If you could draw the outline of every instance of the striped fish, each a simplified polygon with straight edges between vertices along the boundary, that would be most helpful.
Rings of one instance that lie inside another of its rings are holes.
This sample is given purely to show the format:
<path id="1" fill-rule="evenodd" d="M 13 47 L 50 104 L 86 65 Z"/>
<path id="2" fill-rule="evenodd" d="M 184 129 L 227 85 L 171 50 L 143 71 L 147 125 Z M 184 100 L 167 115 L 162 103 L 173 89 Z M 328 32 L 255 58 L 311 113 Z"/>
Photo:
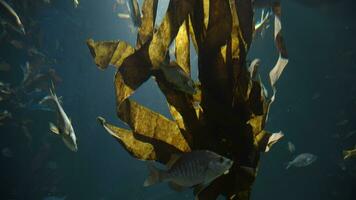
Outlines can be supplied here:
<path id="1" fill-rule="evenodd" d="M 173 159 L 167 164 L 168 170 L 161 170 L 150 164 L 149 165 L 150 174 L 144 183 L 144 186 L 150 186 L 160 182 L 169 182 L 169 185 L 174 189 L 179 190 L 179 188 L 191 187 L 201 185 L 206 185 L 221 175 L 226 174 L 232 165 L 233 161 L 227 158 L 210 151 L 206 150 L 197 150 L 184 154 L 180 156 L 173 156 Z"/>

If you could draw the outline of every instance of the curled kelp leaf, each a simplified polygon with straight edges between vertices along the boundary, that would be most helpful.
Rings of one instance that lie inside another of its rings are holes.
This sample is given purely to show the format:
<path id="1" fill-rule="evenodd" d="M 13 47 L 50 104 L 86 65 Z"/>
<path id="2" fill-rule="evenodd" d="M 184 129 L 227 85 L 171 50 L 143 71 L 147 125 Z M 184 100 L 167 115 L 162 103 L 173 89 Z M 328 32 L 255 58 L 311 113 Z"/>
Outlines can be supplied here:
<path id="1" fill-rule="evenodd" d="M 276 89 L 275 85 L 282 73 L 284 69 L 288 63 L 288 56 L 284 41 L 282 34 L 282 27 L 280 17 L 281 19 L 281 10 L 280 3 L 277 2 L 273 4 L 273 11 L 275 15 L 274 26 L 274 36 L 277 48 L 279 52 L 279 57 L 276 64 L 270 72 L 269 74 L 270 82 L 271 85 L 273 90 L 273 94 L 271 98 L 271 104 L 275 99 Z"/>
<path id="2" fill-rule="evenodd" d="M 256 137 L 256 144 L 261 152 L 266 152 L 270 151 L 271 147 L 281 139 L 285 136 L 284 135 L 281 131 L 276 133 L 274 133 L 272 134 L 264 130 L 263 129 Z"/>
<path id="3" fill-rule="evenodd" d="M 177 64 L 184 70 L 184 72 L 190 75 L 190 48 L 189 29 L 189 21 L 188 19 L 187 21 L 188 17 L 183 24 L 181 26 L 178 32 L 177 36 L 175 40 L 175 56 Z"/>
<path id="4" fill-rule="evenodd" d="M 250 73 L 250 77 L 251 79 L 255 79 L 257 74 L 259 65 L 260 65 L 261 61 L 260 59 L 254 59 L 250 64 L 248 70 Z"/>
<path id="5" fill-rule="evenodd" d="M 106 120 L 102 117 L 98 117 L 97 119 L 98 121 L 108 133 L 120 141 L 123 145 L 126 150 L 133 156 L 139 159 L 146 160 L 154 160 L 156 157 L 156 153 L 155 153 L 153 145 L 149 143 L 146 143 L 136 139 L 132 131 L 126 129 L 120 128 L 106 122 Z"/>
<path id="6" fill-rule="evenodd" d="M 149 58 L 152 65 L 153 69 L 158 69 L 166 59 L 166 55 L 168 51 L 170 45 L 174 39 L 178 32 L 180 27 L 187 18 L 188 14 L 191 12 L 193 7 L 194 7 L 195 1 L 185 0 L 181 0 L 177 1 L 170 1 L 166 14 L 160 26 L 157 30 L 152 39 L 149 45 L 148 52 Z"/>
<path id="7" fill-rule="evenodd" d="M 92 39 L 87 40 L 87 44 L 91 53 L 95 60 L 96 65 L 101 69 L 105 69 L 107 68 L 109 64 L 114 65 L 118 68 L 120 68 L 124 60 L 129 56 L 135 52 L 134 48 L 133 48 L 127 43 L 123 41 L 110 41 L 96 42 Z"/>
<path id="8" fill-rule="evenodd" d="M 141 160 L 153 160 L 163 163 L 161 164 L 166 164 L 169 160 L 173 154 L 183 153 L 183 152 L 171 145 L 161 141 L 157 140 L 152 137 L 147 137 L 129 130 L 117 127 L 109 123 L 102 117 L 98 117 L 97 120 L 109 134 L 113 136 L 118 142 L 122 144 L 125 149 L 134 157 Z"/>
<path id="9" fill-rule="evenodd" d="M 141 105 L 130 99 L 126 99 L 117 109 L 118 115 L 122 120 L 128 124 L 135 133 L 164 142 L 173 146 L 183 152 L 187 152 L 190 151 L 190 148 L 184 137 L 182 135 L 176 123 L 166 118 L 162 115 L 155 112 Z"/>

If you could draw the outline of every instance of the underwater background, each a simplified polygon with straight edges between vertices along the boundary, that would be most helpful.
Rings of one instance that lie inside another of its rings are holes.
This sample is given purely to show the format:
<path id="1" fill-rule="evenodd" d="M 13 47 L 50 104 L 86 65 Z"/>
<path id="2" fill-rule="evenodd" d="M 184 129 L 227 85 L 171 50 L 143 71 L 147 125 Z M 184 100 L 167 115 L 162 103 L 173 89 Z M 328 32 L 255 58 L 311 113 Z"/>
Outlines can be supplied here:
<path id="1" fill-rule="evenodd" d="M 191 190 L 179 193 L 170 190 L 166 183 L 144 188 L 143 183 L 148 173 L 146 164 L 131 157 L 96 121 L 97 116 L 104 116 L 108 121 L 126 127 L 116 116 L 114 85 L 114 68 L 103 71 L 97 70 L 86 44 L 88 37 L 97 40 L 124 40 L 134 45 L 136 41 L 136 30 L 130 29 L 128 20 L 119 19 L 113 9 L 114 0 L 81 0 L 78 7 L 74 9 L 72 0 L 53 1 L 30 14 L 38 24 L 41 41 L 41 50 L 47 57 L 57 60 L 49 65 L 54 68 L 62 80 L 56 87 L 57 96 L 63 96 L 63 107 L 70 117 L 77 135 L 79 151 L 75 153 L 68 150 L 60 139 L 52 135 L 48 128 L 48 123 L 55 120 L 54 113 L 32 110 L 13 112 L 13 117 L 17 120 L 31 120 L 27 127 L 31 136 L 31 142 L 19 127 L 5 124 L 0 127 L 0 147 L 3 153 L 0 157 L 1 199 L 8 200 L 22 200 L 59 199 L 74 200 L 80 199 L 95 200 L 128 199 L 146 200 L 173 199 L 194 199 Z M 297 200 L 333 199 L 348 200 L 356 199 L 356 160 L 343 160 L 342 151 L 346 149 L 352 149 L 356 143 L 356 134 L 351 134 L 356 128 L 356 27 L 355 18 L 356 2 L 350 1 L 284 0 L 282 4 L 282 14 L 283 33 L 289 53 L 290 62 L 278 83 L 277 101 L 272 106 L 266 130 L 284 131 L 285 137 L 267 154 L 262 155 L 258 175 L 252 191 L 252 199 Z M 12 46 L 5 40 L 0 40 L 0 60 L 11 64 L 11 70 L 0 73 L 0 82 L 18 85 L 23 78 L 21 68 L 28 59 L 27 55 Z M 261 58 L 262 62 L 260 69 L 266 76 L 278 57 L 273 41 L 273 32 L 270 27 L 262 37 L 254 39 L 247 59 Z M 133 96 L 138 102 L 166 116 L 171 118 L 163 95 L 153 81 L 149 80 Z M 317 161 L 308 167 L 285 169 L 286 163 L 294 158 L 297 154 L 306 152 L 318 155 Z M 161 20 L 167 7 L 168 0 L 163 0 L 159 2 L 157 25 Z M 288 152 L 287 141 L 293 142 L 296 147 L 295 155 Z M 0 102 L 0 111 L 11 109 Z M 12 39 L 21 38 L 21 35 L 14 35 Z M 25 14 L 18 12 L 21 17 L 26 18 Z"/>

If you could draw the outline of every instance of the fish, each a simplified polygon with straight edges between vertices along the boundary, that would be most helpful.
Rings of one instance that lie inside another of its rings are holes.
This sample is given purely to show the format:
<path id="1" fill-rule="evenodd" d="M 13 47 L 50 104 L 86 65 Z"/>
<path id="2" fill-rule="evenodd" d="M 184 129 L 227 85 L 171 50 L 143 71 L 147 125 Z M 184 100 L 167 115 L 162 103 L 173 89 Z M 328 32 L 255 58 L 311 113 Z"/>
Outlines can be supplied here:
<path id="1" fill-rule="evenodd" d="M 289 140 L 288 145 L 288 149 L 290 153 L 294 153 L 295 151 L 295 145 L 291 142 Z"/>
<path id="2" fill-rule="evenodd" d="M 44 197 L 43 200 L 65 200 L 66 198 L 66 196 L 61 197 L 55 196 L 46 196 L 48 197 Z"/>
<path id="3" fill-rule="evenodd" d="M 349 123 L 349 120 L 345 119 L 345 120 L 340 121 L 336 123 L 336 126 L 343 126 Z"/>
<path id="4" fill-rule="evenodd" d="M 24 44 L 20 41 L 16 40 L 11 40 L 9 43 L 17 49 L 23 49 L 24 48 Z"/>
<path id="5" fill-rule="evenodd" d="M 25 29 L 18 15 L 10 5 L 3 0 L 0 0 L 0 18 L 4 19 L 3 20 L 3 23 L 10 26 L 10 27 L 16 31 L 21 33 L 21 34 L 25 35 L 26 33 Z"/>
<path id="6" fill-rule="evenodd" d="M 163 64 L 160 68 L 160 69 L 163 73 L 163 74 L 166 79 L 174 88 L 175 89 L 188 94 L 193 95 L 197 93 L 194 82 L 189 76 L 186 72 L 185 72 L 174 62 L 173 62 L 168 65 Z"/>
<path id="7" fill-rule="evenodd" d="M 77 8 L 78 7 L 80 3 L 79 0 L 73 0 L 74 6 L 74 8 Z"/>
<path id="8" fill-rule="evenodd" d="M 12 153 L 11 149 L 10 149 L 6 147 L 7 148 L 3 148 L 2 151 L 1 150 L 3 156 L 9 158 L 13 157 L 13 153 Z"/>
<path id="9" fill-rule="evenodd" d="M 1 62 L 0 63 L 0 71 L 10 71 L 11 69 L 11 65 L 3 61 Z"/>
<path id="10" fill-rule="evenodd" d="M 56 109 L 58 113 L 58 124 L 56 125 L 50 121 L 49 125 L 51 132 L 55 134 L 60 136 L 65 144 L 71 151 L 76 152 L 78 151 L 77 139 L 70 119 L 65 112 L 61 105 L 60 101 L 55 92 L 53 83 L 52 81 L 52 86 L 50 89 L 50 95 L 47 96 L 42 99 L 39 103 L 39 104 L 43 104 L 49 101 L 53 101 L 55 105 Z"/>
<path id="11" fill-rule="evenodd" d="M 12 115 L 9 111 L 5 110 L 4 111 L 0 113 L 0 121 L 10 118 L 12 118 Z"/>
<path id="12" fill-rule="evenodd" d="M 148 164 L 148 166 L 150 173 L 147 179 L 145 180 L 144 185 L 146 187 L 162 182 L 168 182 L 171 188 L 179 191 L 180 189 L 189 187 L 202 188 L 218 177 L 229 172 L 229 170 L 233 164 L 233 161 L 229 159 L 214 152 L 207 150 L 197 150 L 191 152 L 180 155 L 173 155 L 171 159 L 167 165 L 167 170 L 162 170 L 157 168 L 151 163 Z"/>
<path id="13" fill-rule="evenodd" d="M 354 148 L 355 149 L 348 150 L 344 150 L 343 153 L 343 158 L 344 160 L 352 158 L 355 158 L 356 156 L 356 144 Z"/>
<path id="14" fill-rule="evenodd" d="M 139 5 L 137 1 L 138 0 L 126 0 L 126 5 L 129 13 L 131 17 L 132 23 L 133 23 L 135 27 L 139 27 L 141 24 L 141 15 Z"/>
<path id="15" fill-rule="evenodd" d="M 262 9 L 261 17 L 260 21 L 256 22 L 254 27 L 255 31 L 254 35 L 259 34 L 263 37 L 265 33 L 265 32 L 269 27 L 268 23 L 271 16 L 272 16 L 272 12 L 266 11 L 266 9 Z"/>
<path id="16" fill-rule="evenodd" d="M 317 156 L 309 153 L 305 153 L 298 155 L 295 159 L 287 163 L 286 169 L 288 169 L 293 166 L 296 167 L 305 167 L 311 164 L 317 160 Z"/>

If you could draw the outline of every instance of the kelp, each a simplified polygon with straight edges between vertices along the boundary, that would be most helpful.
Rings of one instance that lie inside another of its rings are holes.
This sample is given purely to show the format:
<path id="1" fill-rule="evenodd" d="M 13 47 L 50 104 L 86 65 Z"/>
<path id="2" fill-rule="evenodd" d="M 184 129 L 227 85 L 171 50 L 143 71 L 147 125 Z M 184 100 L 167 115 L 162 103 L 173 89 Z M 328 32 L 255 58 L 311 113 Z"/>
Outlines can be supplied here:
<path id="1" fill-rule="evenodd" d="M 230 199 L 249 199 L 252 186 L 257 174 L 261 152 L 268 152 L 283 136 L 282 132 L 271 133 L 265 129 L 268 113 L 276 93 L 276 83 L 288 62 L 288 58 L 281 31 L 281 9 L 278 3 L 266 5 L 272 7 L 275 18 L 274 24 L 275 30 L 274 38 L 280 55 L 276 65 L 272 69 L 269 75 L 273 94 L 269 97 L 261 80 L 258 70 L 262 62 L 258 58 L 248 64 L 246 57 L 255 33 L 253 21 L 254 8 L 251 1 L 222 0 L 171 0 L 164 18 L 159 27 L 155 28 L 158 0 L 144 0 L 142 8 L 142 16 L 135 48 L 123 41 L 96 41 L 89 39 L 87 43 L 98 69 L 106 69 L 110 64 L 117 69 L 114 82 L 116 93 L 116 106 L 117 116 L 131 128 L 127 129 L 121 128 L 106 122 L 102 117 L 97 118 L 101 125 L 134 157 L 141 160 L 154 160 L 166 165 L 171 155 L 201 149 L 208 149 L 234 160 L 234 164 L 227 175 L 223 175 L 212 182 L 197 195 L 198 200 L 216 199 L 220 194 Z M 150 77 L 154 78 L 159 88 L 165 96 L 173 121 L 151 110 L 130 99 L 131 95 Z M 198 55 L 199 82 L 193 82 L 191 78 L 190 49 L 191 42 Z M 169 49 L 174 41 L 174 59 L 169 56 Z M 247 172 L 244 167 L 255 168 L 254 174 Z"/>

